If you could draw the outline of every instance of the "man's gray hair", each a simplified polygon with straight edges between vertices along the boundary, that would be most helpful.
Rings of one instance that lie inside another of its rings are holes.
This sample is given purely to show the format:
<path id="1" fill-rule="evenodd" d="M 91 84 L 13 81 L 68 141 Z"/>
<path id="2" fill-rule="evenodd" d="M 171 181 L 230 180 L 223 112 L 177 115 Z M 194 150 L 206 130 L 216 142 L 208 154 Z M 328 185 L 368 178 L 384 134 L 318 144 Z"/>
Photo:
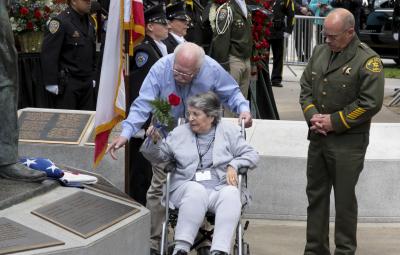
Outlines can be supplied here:
<path id="1" fill-rule="evenodd" d="M 217 95 L 213 92 L 209 91 L 209 92 L 197 94 L 193 96 L 190 97 L 187 101 L 187 105 L 201 110 L 208 116 L 210 117 L 214 117 L 213 125 L 216 125 L 221 119 L 221 104 L 219 99 Z"/>
<path id="2" fill-rule="evenodd" d="M 197 59 L 196 69 L 200 69 L 204 61 L 205 56 L 205 52 L 203 48 L 194 43 L 188 42 L 184 42 L 182 43 L 181 43 L 176 47 L 174 51 L 174 55 L 175 57 L 180 54 L 186 54 L 184 55 L 190 54 L 193 56 L 190 56 Z"/>

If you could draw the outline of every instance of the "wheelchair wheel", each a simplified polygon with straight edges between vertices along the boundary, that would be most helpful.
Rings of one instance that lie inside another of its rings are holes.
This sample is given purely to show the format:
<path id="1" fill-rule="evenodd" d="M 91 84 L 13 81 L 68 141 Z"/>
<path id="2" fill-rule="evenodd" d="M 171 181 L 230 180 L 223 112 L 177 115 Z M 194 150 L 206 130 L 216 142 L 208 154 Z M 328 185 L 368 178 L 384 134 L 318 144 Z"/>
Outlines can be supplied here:
<path id="1" fill-rule="evenodd" d="M 244 242 L 243 241 L 242 250 L 242 255 L 250 255 L 250 248 L 248 243 Z M 235 243 L 233 251 L 233 255 L 239 255 L 239 251 L 237 243 L 236 245 Z"/>

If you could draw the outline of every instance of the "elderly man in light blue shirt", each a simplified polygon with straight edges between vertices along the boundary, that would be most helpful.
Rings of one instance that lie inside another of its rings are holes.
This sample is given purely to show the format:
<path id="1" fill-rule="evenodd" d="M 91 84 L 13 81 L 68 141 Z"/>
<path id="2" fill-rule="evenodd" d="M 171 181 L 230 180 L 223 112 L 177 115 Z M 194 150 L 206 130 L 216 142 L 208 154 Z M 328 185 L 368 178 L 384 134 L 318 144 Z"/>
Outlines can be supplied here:
<path id="1" fill-rule="evenodd" d="M 244 119 L 246 127 L 252 126 L 252 118 L 250 112 L 249 103 L 242 94 L 236 81 L 213 59 L 205 55 L 204 50 L 200 47 L 193 43 L 185 42 L 178 46 L 173 53 L 162 58 L 153 65 L 145 79 L 140 90 L 139 95 L 132 104 L 127 118 L 122 124 L 122 133 L 110 145 L 106 152 L 110 152 L 112 157 L 116 159 L 115 151 L 121 147 L 133 136 L 140 130 L 149 117 L 153 109 L 149 102 L 157 98 L 167 99 L 170 94 L 175 94 L 181 98 L 181 103 L 177 106 L 173 107 L 172 112 L 176 121 L 180 118 L 185 116 L 187 110 L 186 101 L 188 97 L 203 92 L 212 91 L 216 93 L 224 105 L 233 112 L 238 114 L 240 119 Z M 163 165 L 153 165 L 153 176 L 150 187 L 147 193 L 147 207 L 151 212 L 151 249 L 158 250 L 161 233 L 161 227 L 164 214 L 161 204 L 162 186 L 165 181 L 165 175 L 163 171 Z"/>

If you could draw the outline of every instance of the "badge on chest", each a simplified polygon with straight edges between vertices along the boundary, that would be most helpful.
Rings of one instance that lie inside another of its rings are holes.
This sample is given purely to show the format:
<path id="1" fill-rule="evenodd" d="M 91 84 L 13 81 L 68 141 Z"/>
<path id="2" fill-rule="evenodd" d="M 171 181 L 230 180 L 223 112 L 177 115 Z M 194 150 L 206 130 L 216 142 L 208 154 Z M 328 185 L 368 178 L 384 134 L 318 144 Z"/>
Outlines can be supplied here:
<path id="1" fill-rule="evenodd" d="M 197 182 L 211 180 L 211 172 L 208 170 L 204 170 L 206 171 L 197 171 L 195 177 Z"/>

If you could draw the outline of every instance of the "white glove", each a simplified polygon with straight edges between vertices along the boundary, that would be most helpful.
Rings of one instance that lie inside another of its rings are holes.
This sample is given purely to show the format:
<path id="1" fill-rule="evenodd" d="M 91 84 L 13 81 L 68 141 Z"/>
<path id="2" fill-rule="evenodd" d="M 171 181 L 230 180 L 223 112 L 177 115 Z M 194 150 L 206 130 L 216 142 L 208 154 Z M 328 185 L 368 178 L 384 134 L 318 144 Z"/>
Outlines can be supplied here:
<path id="1" fill-rule="evenodd" d="M 58 85 L 46 85 L 45 88 L 47 91 L 53 94 L 58 95 L 59 90 Z"/>
<path id="2" fill-rule="evenodd" d="M 92 80 L 93 88 L 97 87 L 96 86 L 96 80 Z"/>
<path id="3" fill-rule="evenodd" d="M 399 34 L 398 33 L 394 33 L 393 36 L 394 40 L 397 41 L 399 40 Z"/>
<path id="4" fill-rule="evenodd" d="M 291 34 L 286 32 L 284 32 L 284 38 L 289 38 Z"/>

